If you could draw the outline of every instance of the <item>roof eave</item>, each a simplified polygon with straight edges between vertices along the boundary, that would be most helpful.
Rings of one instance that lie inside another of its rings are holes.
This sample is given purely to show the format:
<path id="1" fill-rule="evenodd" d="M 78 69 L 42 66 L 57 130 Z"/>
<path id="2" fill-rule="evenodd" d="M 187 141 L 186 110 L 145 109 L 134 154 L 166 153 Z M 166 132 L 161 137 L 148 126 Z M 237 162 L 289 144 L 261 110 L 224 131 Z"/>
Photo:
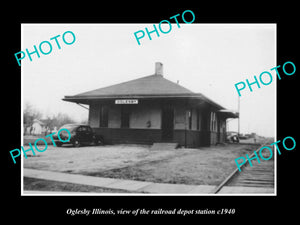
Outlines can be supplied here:
<path id="1" fill-rule="evenodd" d="M 136 95 L 132 94 L 130 95 L 111 95 L 91 96 L 78 96 L 80 95 L 72 96 L 64 96 L 66 97 L 61 100 L 74 102 L 77 101 L 97 100 L 116 99 L 136 98 L 139 99 L 149 99 L 168 98 L 197 98 L 201 97 L 200 95 L 196 94 L 175 94 L 155 95 Z"/>
<path id="2" fill-rule="evenodd" d="M 220 110 L 217 112 L 225 118 L 239 118 L 239 113 L 231 110 L 227 110 L 223 109 L 224 110 Z"/>
<path id="3" fill-rule="evenodd" d="M 129 98 L 134 99 L 132 98 L 139 99 L 199 99 L 206 102 L 211 105 L 217 108 L 217 110 L 221 110 L 225 109 L 225 108 L 213 101 L 206 97 L 202 94 L 198 93 L 192 93 L 190 94 L 179 94 L 149 95 L 114 95 L 88 96 L 82 96 L 78 95 L 72 96 L 64 96 L 66 97 L 61 100 L 77 103 L 85 104 L 89 104 L 90 101 L 100 100 L 121 99 L 127 99 Z"/>

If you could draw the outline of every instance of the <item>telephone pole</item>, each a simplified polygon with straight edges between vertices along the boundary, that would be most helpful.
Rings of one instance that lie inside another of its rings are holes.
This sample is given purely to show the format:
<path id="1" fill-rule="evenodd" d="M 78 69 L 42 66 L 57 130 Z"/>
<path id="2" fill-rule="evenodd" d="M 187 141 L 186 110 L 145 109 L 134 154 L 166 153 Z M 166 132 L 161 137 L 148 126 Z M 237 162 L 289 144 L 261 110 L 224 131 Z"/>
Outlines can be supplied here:
<path id="1" fill-rule="evenodd" d="M 240 135 L 240 96 L 238 96 L 238 138 Z"/>

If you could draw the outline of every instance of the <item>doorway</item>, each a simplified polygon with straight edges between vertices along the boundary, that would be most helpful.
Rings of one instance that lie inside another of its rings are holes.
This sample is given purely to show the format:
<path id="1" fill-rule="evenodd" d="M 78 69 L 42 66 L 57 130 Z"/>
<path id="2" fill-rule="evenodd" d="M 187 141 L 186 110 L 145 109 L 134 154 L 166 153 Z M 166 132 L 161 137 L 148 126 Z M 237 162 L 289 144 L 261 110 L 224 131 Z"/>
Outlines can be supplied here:
<path id="1" fill-rule="evenodd" d="M 162 131 L 162 141 L 172 141 L 173 139 L 174 121 L 174 111 L 173 107 L 168 106 L 164 106 L 162 109 L 162 123 L 161 127 Z"/>

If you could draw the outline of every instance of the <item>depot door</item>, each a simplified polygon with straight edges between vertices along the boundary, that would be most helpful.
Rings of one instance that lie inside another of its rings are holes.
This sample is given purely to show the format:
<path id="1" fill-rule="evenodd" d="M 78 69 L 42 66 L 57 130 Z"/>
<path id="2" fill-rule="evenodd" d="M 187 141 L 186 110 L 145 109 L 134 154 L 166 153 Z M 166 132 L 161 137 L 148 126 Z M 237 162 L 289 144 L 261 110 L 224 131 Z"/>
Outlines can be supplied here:
<path id="1" fill-rule="evenodd" d="M 173 136 L 174 122 L 174 111 L 173 107 L 167 106 L 166 106 L 162 108 L 162 122 L 161 126 L 162 132 L 162 141 L 169 141 L 173 140 Z"/>

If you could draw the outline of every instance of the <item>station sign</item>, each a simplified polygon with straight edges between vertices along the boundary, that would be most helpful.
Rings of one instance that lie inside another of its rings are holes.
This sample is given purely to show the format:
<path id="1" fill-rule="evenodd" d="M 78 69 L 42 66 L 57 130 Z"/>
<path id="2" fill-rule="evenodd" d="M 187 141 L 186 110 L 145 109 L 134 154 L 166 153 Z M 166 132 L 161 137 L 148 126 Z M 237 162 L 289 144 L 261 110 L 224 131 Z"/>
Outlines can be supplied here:
<path id="1" fill-rule="evenodd" d="M 116 99 L 115 102 L 115 104 L 138 104 L 138 99 Z"/>

